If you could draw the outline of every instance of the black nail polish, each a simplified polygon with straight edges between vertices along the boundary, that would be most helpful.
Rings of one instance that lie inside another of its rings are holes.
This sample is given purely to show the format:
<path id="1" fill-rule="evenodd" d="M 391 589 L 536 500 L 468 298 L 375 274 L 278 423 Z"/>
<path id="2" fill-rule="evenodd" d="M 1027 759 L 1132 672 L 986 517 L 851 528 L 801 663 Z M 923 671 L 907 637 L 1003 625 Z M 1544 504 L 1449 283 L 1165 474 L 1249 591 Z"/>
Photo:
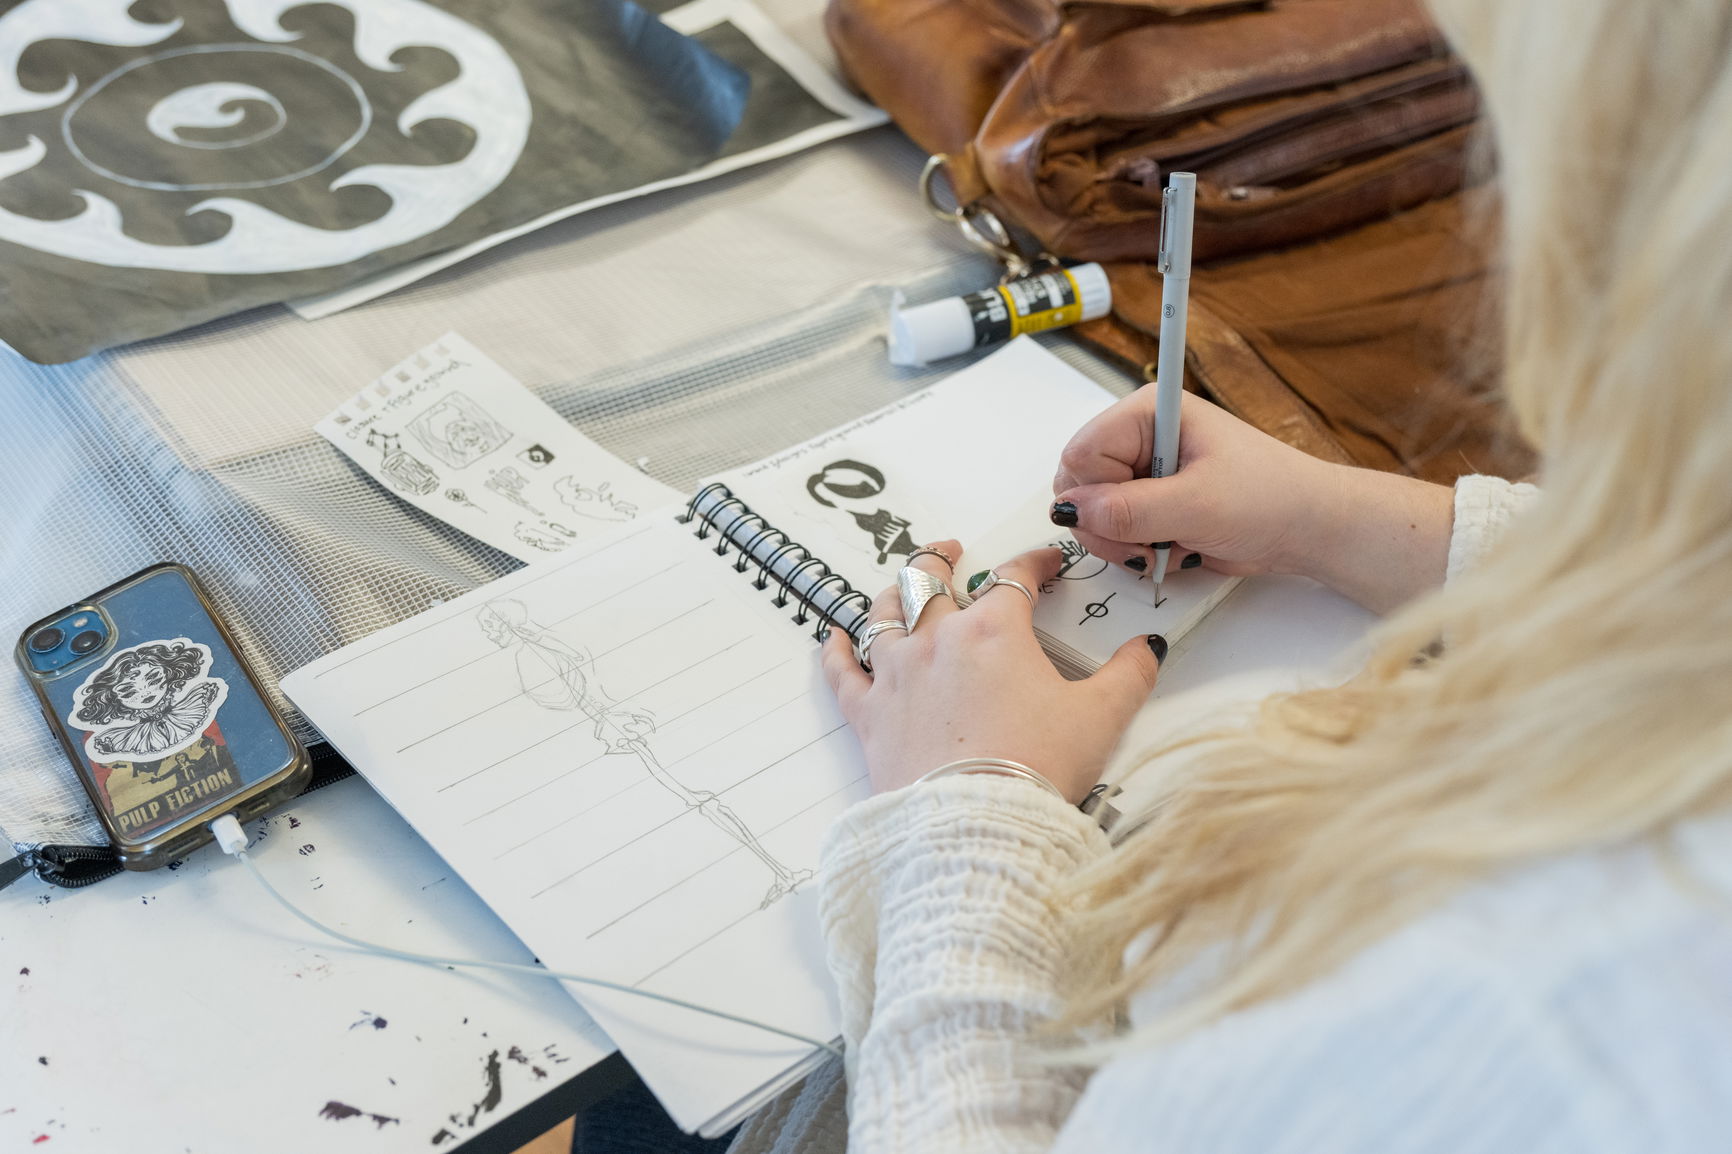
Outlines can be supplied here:
<path id="1" fill-rule="evenodd" d="M 1139 554 L 1128 558 L 1124 561 L 1124 565 L 1128 568 L 1139 573 L 1146 571 L 1147 567 L 1147 560 Z"/>
<path id="2" fill-rule="evenodd" d="M 1050 511 L 1050 519 L 1054 524 L 1065 527 L 1074 527 L 1078 524 L 1077 507 L 1073 502 L 1061 501 L 1053 504 Z"/>
<path id="3" fill-rule="evenodd" d="M 1202 565 L 1203 559 L 1201 554 L 1193 552 L 1189 554 L 1181 561 L 1180 569 L 1189 569 L 1198 567 Z"/>
<path id="4" fill-rule="evenodd" d="M 1153 634 L 1147 636 L 1147 642 L 1150 649 L 1155 656 L 1158 662 L 1165 662 L 1168 650 L 1168 643 L 1162 635 Z"/>

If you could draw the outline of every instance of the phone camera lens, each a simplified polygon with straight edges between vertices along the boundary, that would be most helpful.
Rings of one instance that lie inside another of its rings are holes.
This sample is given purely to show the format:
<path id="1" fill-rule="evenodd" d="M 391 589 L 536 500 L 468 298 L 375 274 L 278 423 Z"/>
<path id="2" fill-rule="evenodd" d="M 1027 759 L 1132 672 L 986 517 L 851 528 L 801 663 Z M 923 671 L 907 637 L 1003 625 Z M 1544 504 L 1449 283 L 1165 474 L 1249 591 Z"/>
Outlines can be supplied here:
<path id="1" fill-rule="evenodd" d="M 37 653 L 46 653 L 58 647 L 64 638 L 64 633 L 60 628 L 50 626 L 40 630 L 31 636 L 28 646 Z"/>
<path id="2" fill-rule="evenodd" d="M 102 634 L 94 630 L 86 630 L 75 635 L 69 645 L 73 653 L 80 655 L 88 654 L 97 648 L 102 642 Z"/>

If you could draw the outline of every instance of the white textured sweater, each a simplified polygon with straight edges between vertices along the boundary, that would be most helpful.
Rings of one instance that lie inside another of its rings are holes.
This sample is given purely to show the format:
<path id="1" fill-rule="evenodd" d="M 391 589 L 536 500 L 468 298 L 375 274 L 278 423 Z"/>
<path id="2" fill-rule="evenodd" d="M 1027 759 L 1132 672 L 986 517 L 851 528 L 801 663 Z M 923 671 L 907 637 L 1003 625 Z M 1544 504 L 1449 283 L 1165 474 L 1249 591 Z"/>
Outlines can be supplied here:
<path id="1" fill-rule="evenodd" d="M 823 854 L 822 913 L 847 1039 L 848 1148 L 856 1154 L 999 1151 L 1368 1154 L 1481 1151 L 1732 1151 L 1732 819 L 1702 820 L 1680 830 L 1670 863 L 1648 847 L 1562 857 L 1487 881 L 1365 951 L 1335 975 L 1171 1042 L 1113 1060 L 1086 1079 L 1028 1062 L 1030 1036 L 1063 999 L 1062 944 L 1047 899 L 1067 874 L 1108 849 L 1087 818 L 1017 779 L 969 775 L 897 791 L 854 806 L 833 826 Z M 1527 495 L 1527 487 L 1473 477 L 1458 484 L 1450 574 L 1473 562 Z M 809 1086 L 807 1108 L 771 1110 L 737 1147 L 807 1151 L 837 1146 L 839 1086 Z"/>

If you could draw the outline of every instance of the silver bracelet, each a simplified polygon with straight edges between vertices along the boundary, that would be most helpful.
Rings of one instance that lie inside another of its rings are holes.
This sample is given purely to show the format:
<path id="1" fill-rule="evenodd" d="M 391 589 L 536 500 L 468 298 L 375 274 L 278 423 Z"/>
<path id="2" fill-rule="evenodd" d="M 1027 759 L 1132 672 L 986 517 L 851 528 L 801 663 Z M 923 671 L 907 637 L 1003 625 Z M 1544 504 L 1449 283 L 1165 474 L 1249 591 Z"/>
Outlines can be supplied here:
<path id="1" fill-rule="evenodd" d="M 1005 759 L 987 758 L 969 758 L 945 764 L 923 775 L 911 784 L 918 785 L 945 777 L 976 772 L 987 772 L 1024 779 L 1037 784 L 1066 804 L 1068 800 L 1052 782 L 1026 765 Z M 1122 791 L 1120 787 L 1103 783 L 1094 787 L 1082 803 L 1076 807 L 1094 820 L 1101 829 L 1110 836 L 1122 819 L 1122 813 L 1108 800 Z"/>
<path id="2" fill-rule="evenodd" d="M 1050 781 L 1026 765 L 1009 760 L 992 758 L 968 758 L 945 764 L 921 776 L 913 784 L 918 785 L 945 777 L 974 772 L 989 772 L 1023 779 L 1039 785 L 1056 797 L 1068 804 L 1061 791 Z"/>

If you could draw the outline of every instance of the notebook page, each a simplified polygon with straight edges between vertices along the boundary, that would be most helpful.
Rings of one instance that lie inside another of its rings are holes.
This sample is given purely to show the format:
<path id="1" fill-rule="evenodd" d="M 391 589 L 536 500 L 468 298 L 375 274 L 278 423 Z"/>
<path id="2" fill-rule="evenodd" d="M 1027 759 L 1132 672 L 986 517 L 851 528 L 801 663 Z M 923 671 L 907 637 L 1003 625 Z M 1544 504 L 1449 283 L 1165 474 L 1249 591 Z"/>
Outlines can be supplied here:
<path id="1" fill-rule="evenodd" d="M 1082 425 L 1114 402 L 1113 396 L 1029 339 L 1019 339 L 973 365 L 909 397 L 774 456 L 715 477 L 767 522 L 788 534 L 862 590 L 871 594 L 893 582 L 908 552 L 930 540 L 953 536 L 965 545 L 1002 523 L 1008 506 L 1039 486 L 1049 486 L 1063 448 Z M 1051 526 L 1042 508 L 1032 526 Z"/>
<path id="2" fill-rule="evenodd" d="M 548 966 L 603 977 L 736 1012 L 828 1040 L 840 1032 L 833 990 L 825 970 L 812 879 L 820 834 L 837 813 L 868 793 L 863 760 L 822 682 L 810 630 L 798 628 L 667 508 L 342 649 L 284 678 L 283 690 Z M 682 1127 L 691 1128 L 736 1113 L 815 1050 L 772 1035 L 627 996 L 568 986 L 611 1034 Z"/>
<path id="3" fill-rule="evenodd" d="M 1178 641 L 1237 586 L 1241 579 L 1202 569 L 1180 570 L 1183 551 L 1173 551 L 1158 605 L 1149 575 L 1137 576 L 1082 549 L 1066 531 L 1043 523 L 1051 498 L 1049 487 L 1030 492 L 1011 515 L 968 547 L 957 568 L 964 574 L 973 574 L 1027 550 L 1047 546 L 1060 547 L 1063 555 L 1059 576 L 1041 586 L 1034 624 L 1053 653 L 1055 643 L 1080 658 L 1072 672 L 1086 673 L 1104 663 L 1120 645 L 1135 635 L 1161 634 L 1170 644 L 1169 661 L 1178 648 Z M 991 596 L 1022 596 L 1013 590 Z"/>

